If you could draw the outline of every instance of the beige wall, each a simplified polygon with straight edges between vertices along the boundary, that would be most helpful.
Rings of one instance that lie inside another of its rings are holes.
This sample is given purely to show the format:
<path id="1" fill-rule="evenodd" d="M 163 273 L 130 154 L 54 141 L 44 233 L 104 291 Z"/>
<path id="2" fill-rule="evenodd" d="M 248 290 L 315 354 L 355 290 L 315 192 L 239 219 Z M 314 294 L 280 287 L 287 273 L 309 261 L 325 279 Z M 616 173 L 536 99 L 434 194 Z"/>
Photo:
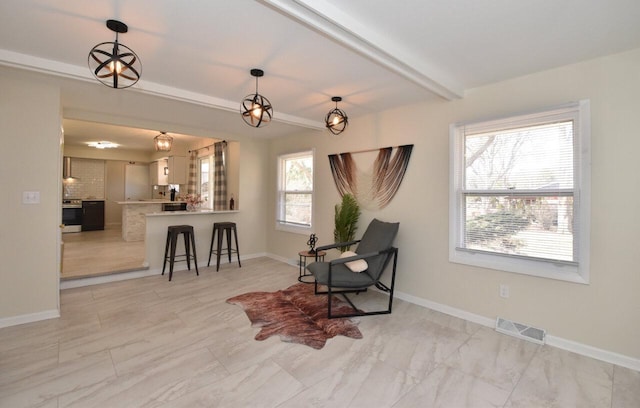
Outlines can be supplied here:
<path id="1" fill-rule="evenodd" d="M 640 291 L 639 217 L 636 210 L 640 195 L 640 178 L 636 163 L 640 144 L 638 134 L 640 49 L 471 90 L 463 100 L 417 104 L 371 116 L 353 119 L 347 132 L 337 137 L 324 132 L 310 132 L 269 142 L 241 139 L 240 166 L 242 210 L 236 218 L 240 225 L 241 250 L 244 255 L 268 252 L 287 259 L 297 259 L 296 252 L 306 247 L 307 236 L 278 232 L 274 230 L 275 155 L 313 147 L 316 152 L 316 231 L 322 244 L 332 240 L 333 205 L 339 201 L 330 173 L 326 154 L 411 143 L 415 146 L 406 177 L 395 199 L 383 210 L 363 213 L 362 227 L 373 217 L 402 222 L 397 244 L 400 248 L 398 290 L 404 294 L 490 318 L 500 316 L 544 328 L 551 335 L 640 359 L 640 309 L 637 295 Z M 587 98 L 591 100 L 592 124 L 592 147 L 591 284 L 581 285 L 453 264 L 448 261 L 449 123 L 515 113 Z M 3 179 L 0 254 L 3 260 L 0 290 L 0 321 L 31 314 L 45 314 L 57 310 L 58 240 L 60 217 L 60 108 L 58 88 L 39 82 L 28 82 L 6 75 L 0 78 L 0 132 L 4 148 L 0 150 L 0 168 Z M 41 191 L 41 204 L 24 206 L 21 201 L 23 191 Z M 503 299 L 498 296 L 498 284 L 510 284 L 511 298 Z M 234 141 L 230 135 L 217 135 L 205 130 L 202 135 Z"/>
<path id="2" fill-rule="evenodd" d="M 327 154 L 402 144 L 415 144 L 413 154 L 403 183 L 394 200 L 384 210 L 363 213 L 360 232 L 373 217 L 402 223 L 396 243 L 400 249 L 396 288 L 403 294 L 493 319 L 498 316 L 546 329 L 549 335 L 638 359 L 640 355 L 640 249 L 640 220 L 637 210 L 640 199 L 640 172 L 638 168 L 640 149 L 640 99 L 640 49 L 630 52 L 560 68 L 468 91 L 464 99 L 450 102 L 443 101 L 409 106 L 353 120 L 348 130 L 340 136 L 314 132 L 271 142 L 269 185 L 275 186 L 275 158 L 279 154 L 311 147 L 316 147 L 316 231 L 321 243 L 332 242 L 333 206 L 339 199 L 329 169 Z M 500 116 L 556 105 L 581 99 L 591 99 L 592 129 L 591 284 L 583 285 L 449 263 L 448 259 L 449 123 Z M 306 236 L 275 231 L 273 225 L 274 189 L 270 187 L 268 238 L 269 252 L 291 260 L 299 249 L 305 249 Z M 510 299 L 499 298 L 498 287 L 502 283 L 510 285 Z"/>
<path id="3" fill-rule="evenodd" d="M 0 257 L 2 264 L 0 275 L 0 318 L 6 324 L 11 323 L 5 319 L 32 314 L 34 318 L 56 315 L 58 310 L 59 242 L 61 215 L 61 173 L 60 141 L 61 137 L 60 94 L 57 88 L 35 82 L 25 82 L 7 75 L 0 76 L 0 137 L 3 145 L 0 151 L 0 174 L 2 178 L 2 192 L 0 196 Z M 40 204 L 22 204 L 23 191 L 38 191 L 40 195 Z"/>

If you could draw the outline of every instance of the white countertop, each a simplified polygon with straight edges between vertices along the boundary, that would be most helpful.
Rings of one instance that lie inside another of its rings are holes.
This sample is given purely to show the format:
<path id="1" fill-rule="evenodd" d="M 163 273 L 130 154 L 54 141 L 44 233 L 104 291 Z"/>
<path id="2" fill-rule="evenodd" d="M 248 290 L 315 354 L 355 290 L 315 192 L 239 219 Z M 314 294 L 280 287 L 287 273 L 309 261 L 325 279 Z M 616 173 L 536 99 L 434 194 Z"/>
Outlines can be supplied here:
<path id="1" fill-rule="evenodd" d="M 199 215 L 218 214 L 225 214 L 238 213 L 238 210 L 224 211 L 218 211 L 203 209 L 204 210 L 188 211 L 165 211 L 155 212 L 144 214 L 148 217 L 171 216 Z"/>
<path id="2" fill-rule="evenodd" d="M 136 205 L 137 204 L 153 204 L 174 203 L 181 203 L 185 201 L 173 201 L 165 199 L 147 199 L 145 200 L 134 200 L 122 201 L 118 201 L 117 204 L 127 205 L 132 204 Z"/>

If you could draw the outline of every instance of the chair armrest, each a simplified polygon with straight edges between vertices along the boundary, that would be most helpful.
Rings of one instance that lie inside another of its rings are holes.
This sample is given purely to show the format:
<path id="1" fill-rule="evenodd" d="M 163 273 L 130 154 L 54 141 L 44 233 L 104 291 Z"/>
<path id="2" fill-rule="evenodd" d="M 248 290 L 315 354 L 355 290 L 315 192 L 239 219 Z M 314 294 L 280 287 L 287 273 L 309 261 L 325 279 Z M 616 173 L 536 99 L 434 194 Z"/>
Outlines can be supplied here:
<path id="1" fill-rule="evenodd" d="M 349 246 L 360 242 L 360 240 L 355 240 L 353 241 L 337 243 L 330 244 L 315 248 L 316 251 L 320 251 L 345 246 Z"/>
<path id="2" fill-rule="evenodd" d="M 356 256 L 347 257 L 334 259 L 329 262 L 332 265 L 342 264 L 353 261 L 361 259 L 365 259 L 387 253 L 391 253 L 397 252 L 397 248 L 393 247 L 388 248 L 380 251 L 363 254 L 356 254 Z"/>
<path id="3" fill-rule="evenodd" d="M 387 251 L 380 251 L 378 252 L 372 252 L 364 254 L 358 254 L 354 256 L 346 257 L 342 258 L 338 258 L 330 261 L 330 265 L 344 264 L 344 263 L 353 261 L 357 260 L 370 258 L 381 254 Z"/>

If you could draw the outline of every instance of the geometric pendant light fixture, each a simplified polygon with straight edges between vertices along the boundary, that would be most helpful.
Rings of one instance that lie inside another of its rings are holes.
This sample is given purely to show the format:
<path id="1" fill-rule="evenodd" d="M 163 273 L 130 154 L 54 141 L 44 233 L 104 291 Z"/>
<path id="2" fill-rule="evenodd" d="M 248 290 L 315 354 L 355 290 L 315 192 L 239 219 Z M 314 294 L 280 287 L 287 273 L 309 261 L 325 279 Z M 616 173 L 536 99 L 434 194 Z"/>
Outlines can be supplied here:
<path id="1" fill-rule="evenodd" d="M 332 97 L 332 101 L 336 102 L 336 107 L 327 114 L 325 118 L 325 124 L 328 130 L 335 135 L 342 133 L 346 128 L 348 124 L 348 118 L 345 112 L 338 108 L 338 104 L 342 99 L 341 97 Z"/>
<path id="2" fill-rule="evenodd" d="M 165 151 L 167 152 L 171 150 L 172 146 L 173 139 L 172 137 L 167 135 L 166 132 L 162 131 L 161 133 L 154 138 L 154 142 L 155 150 L 158 151 Z"/>
<path id="3" fill-rule="evenodd" d="M 106 21 L 106 26 L 117 34 L 114 42 L 103 42 L 93 47 L 88 56 L 88 65 L 93 75 L 102 83 L 107 86 L 118 89 L 127 88 L 135 84 L 139 80 L 142 68 L 140 59 L 130 48 L 118 42 L 118 34 L 122 33 L 126 33 L 128 29 L 127 25 L 119 21 L 110 19 Z"/>
<path id="4" fill-rule="evenodd" d="M 273 113 L 273 109 L 271 104 L 267 98 L 258 93 L 258 78 L 263 76 L 264 72 L 260 69 L 251 69 L 250 74 L 256 78 L 256 89 L 255 94 L 251 94 L 246 96 L 241 103 L 240 110 L 243 120 L 249 125 L 256 128 L 267 125 L 271 121 Z"/>

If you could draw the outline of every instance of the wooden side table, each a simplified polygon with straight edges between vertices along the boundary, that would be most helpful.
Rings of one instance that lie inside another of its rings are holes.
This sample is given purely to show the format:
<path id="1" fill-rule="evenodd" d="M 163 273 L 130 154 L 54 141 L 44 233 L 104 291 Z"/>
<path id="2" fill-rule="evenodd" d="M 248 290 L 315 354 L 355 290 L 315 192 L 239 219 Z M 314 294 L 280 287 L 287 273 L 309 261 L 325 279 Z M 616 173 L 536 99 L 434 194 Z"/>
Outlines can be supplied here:
<path id="1" fill-rule="evenodd" d="M 315 262 L 316 254 L 319 261 L 323 263 L 326 252 L 322 251 L 315 253 L 311 253 L 307 250 L 298 252 L 299 258 L 299 274 L 298 281 L 304 283 L 314 283 L 314 279 L 308 280 L 303 279 L 309 277 L 313 277 L 312 273 L 307 273 L 306 268 L 307 262 L 307 258 L 313 258 Z"/>

